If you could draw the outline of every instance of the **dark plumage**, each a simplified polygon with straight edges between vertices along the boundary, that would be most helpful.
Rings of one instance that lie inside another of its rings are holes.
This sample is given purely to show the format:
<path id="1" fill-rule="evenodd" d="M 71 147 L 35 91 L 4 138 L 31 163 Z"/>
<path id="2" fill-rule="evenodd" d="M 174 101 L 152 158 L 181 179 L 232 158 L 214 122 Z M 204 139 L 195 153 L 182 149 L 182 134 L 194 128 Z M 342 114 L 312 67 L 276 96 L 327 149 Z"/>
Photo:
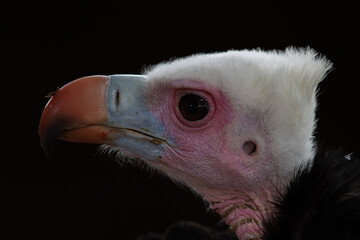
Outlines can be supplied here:
<path id="1" fill-rule="evenodd" d="M 183 221 L 183 222 L 176 223 L 169 227 L 163 235 L 152 233 L 141 236 L 135 240 L 238 240 L 237 236 L 233 233 L 229 231 L 225 231 L 221 232 L 198 224 L 193 222 L 187 222 Z"/>
<path id="2" fill-rule="evenodd" d="M 296 172 L 286 191 L 275 205 L 277 208 L 272 217 L 264 223 L 264 234 L 263 238 L 266 240 L 280 240 L 285 239 L 289 240 L 336 239 L 360 239 L 360 158 L 354 153 L 348 152 L 342 149 L 332 150 L 321 147 L 314 159 L 313 167 L 308 165 L 300 167 Z"/>

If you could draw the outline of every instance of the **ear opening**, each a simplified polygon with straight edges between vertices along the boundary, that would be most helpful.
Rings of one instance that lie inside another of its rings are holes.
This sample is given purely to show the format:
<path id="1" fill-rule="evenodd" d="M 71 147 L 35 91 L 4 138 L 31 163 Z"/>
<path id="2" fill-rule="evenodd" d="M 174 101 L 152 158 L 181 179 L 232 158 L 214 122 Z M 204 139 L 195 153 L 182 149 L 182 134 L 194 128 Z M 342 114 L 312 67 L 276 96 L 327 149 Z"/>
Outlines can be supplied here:
<path id="1" fill-rule="evenodd" d="M 256 144 L 252 141 L 248 140 L 250 141 L 245 141 L 243 144 L 242 148 L 245 153 L 250 156 L 254 155 L 257 149 L 257 148 Z"/>

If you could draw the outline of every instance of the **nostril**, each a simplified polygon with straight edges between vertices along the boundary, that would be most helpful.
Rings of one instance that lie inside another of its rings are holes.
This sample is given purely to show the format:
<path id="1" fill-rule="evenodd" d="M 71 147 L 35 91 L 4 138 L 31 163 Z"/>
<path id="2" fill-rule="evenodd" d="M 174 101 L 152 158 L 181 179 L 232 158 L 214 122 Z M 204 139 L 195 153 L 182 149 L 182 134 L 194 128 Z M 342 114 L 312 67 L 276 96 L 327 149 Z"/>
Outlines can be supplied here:
<path id="1" fill-rule="evenodd" d="M 250 156 L 252 156 L 256 151 L 256 144 L 254 142 L 250 141 L 246 141 L 243 145 L 242 148 L 245 153 Z"/>
<path id="2" fill-rule="evenodd" d="M 120 94 L 119 90 L 116 91 L 115 100 L 115 104 L 116 108 L 118 108 L 120 104 Z"/>

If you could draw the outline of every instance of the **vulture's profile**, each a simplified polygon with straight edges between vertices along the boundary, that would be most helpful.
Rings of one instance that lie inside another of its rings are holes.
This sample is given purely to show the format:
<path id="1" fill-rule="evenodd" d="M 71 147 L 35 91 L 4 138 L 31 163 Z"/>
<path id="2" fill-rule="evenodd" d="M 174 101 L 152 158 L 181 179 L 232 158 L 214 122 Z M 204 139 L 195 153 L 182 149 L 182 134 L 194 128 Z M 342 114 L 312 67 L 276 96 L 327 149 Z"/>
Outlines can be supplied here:
<path id="1" fill-rule="evenodd" d="M 196 55 L 163 63 L 150 68 L 142 75 L 118 75 L 85 77 L 71 82 L 57 91 L 48 103 L 41 118 L 39 132 L 43 148 L 49 154 L 51 150 L 51 142 L 54 137 L 69 141 L 103 144 L 112 151 L 116 151 L 119 156 L 143 161 L 174 179 L 183 183 L 203 197 L 214 211 L 222 217 L 239 239 L 356 239 L 360 233 L 360 163 L 352 153 L 317 151 L 313 139 L 317 86 L 331 68 L 331 63 L 310 49 L 289 48 L 284 51 L 274 51 L 248 50 Z"/>

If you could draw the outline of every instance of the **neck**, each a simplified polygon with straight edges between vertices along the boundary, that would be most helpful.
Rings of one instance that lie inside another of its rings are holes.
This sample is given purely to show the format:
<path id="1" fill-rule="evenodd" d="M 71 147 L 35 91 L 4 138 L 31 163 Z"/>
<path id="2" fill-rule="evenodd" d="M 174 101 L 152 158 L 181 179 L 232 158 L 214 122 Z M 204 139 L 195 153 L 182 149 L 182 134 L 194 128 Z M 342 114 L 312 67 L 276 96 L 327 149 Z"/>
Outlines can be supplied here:
<path id="1" fill-rule="evenodd" d="M 270 191 L 263 191 L 259 193 L 250 192 L 221 191 L 217 192 L 213 192 L 202 195 L 210 203 L 210 207 L 215 211 L 223 218 L 240 240 L 260 239 L 262 228 L 262 222 L 268 216 L 271 211 L 272 206 L 271 201 L 272 195 Z"/>

